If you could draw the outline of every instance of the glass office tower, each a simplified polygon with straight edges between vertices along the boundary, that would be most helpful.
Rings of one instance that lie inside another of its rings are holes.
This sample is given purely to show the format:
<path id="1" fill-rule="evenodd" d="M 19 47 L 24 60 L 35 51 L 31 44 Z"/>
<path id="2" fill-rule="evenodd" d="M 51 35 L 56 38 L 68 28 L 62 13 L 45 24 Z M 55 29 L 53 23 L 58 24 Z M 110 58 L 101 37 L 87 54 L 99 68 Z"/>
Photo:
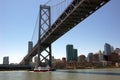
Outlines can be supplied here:
<path id="1" fill-rule="evenodd" d="M 66 46 L 66 52 L 67 62 L 73 61 L 77 61 L 78 58 L 77 53 L 77 49 L 75 49 L 74 50 L 73 45 L 70 45 L 70 44 Z"/>

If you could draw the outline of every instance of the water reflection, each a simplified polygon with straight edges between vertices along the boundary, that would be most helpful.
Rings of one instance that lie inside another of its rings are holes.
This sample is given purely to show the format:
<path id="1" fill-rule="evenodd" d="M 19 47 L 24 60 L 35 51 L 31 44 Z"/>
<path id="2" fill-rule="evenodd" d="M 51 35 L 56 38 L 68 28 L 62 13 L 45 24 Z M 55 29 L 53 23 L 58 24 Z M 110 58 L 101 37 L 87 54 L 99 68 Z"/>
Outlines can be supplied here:
<path id="1" fill-rule="evenodd" d="M 29 71 L 31 72 L 27 71 L 7 71 L 3 72 L 5 71 L 0 71 L 0 80 L 119 80 L 120 78 L 120 69 L 85 69 L 83 70 L 58 70 L 54 72 L 35 72 Z"/>
<path id="2" fill-rule="evenodd" d="M 108 72 L 89 72 L 77 71 L 57 71 L 57 72 L 70 73 L 75 73 L 86 74 L 90 74 L 103 75 L 111 75 L 120 76 L 120 73 Z"/>

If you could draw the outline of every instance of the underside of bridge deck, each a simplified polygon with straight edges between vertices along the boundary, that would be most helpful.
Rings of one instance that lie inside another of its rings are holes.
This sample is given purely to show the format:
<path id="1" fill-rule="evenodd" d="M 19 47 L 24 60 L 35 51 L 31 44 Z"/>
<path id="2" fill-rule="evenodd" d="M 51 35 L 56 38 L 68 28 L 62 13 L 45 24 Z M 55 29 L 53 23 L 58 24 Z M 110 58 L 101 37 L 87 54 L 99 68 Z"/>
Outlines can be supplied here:
<path id="1" fill-rule="evenodd" d="M 43 48 L 40 48 L 40 52 L 41 52 L 51 45 L 52 43 L 63 35 L 74 27 L 85 19 L 97 10 L 102 6 L 108 2 L 110 0 L 73 0 L 66 10 L 64 10 L 64 11 L 58 18 L 51 27 L 49 27 L 45 33 L 40 39 L 36 45 L 34 47 L 31 52 L 27 54 L 21 62 L 21 64 L 23 64 L 28 61 L 29 61 L 29 58 L 35 56 L 38 52 L 39 43 L 38 45 L 39 41 L 41 46 L 42 44 Z"/>

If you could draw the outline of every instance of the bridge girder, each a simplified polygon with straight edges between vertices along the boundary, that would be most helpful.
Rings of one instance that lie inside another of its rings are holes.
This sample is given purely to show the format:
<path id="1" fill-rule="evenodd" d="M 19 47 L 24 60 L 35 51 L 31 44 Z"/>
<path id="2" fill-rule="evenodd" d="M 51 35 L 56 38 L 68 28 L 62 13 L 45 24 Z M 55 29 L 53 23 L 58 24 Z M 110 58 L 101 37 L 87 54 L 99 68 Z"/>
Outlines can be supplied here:
<path id="1" fill-rule="evenodd" d="M 104 5 L 109 1 L 111 0 L 73 0 L 66 10 L 64 11 L 54 23 L 51 27 L 49 27 L 45 33 L 41 38 L 40 41 L 42 46 L 43 44 L 44 48 L 45 49 L 41 48 L 40 51 L 41 52 L 51 45 L 51 43 L 58 39 L 59 38 L 64 34 L 70 30 L 74 27 L 79 23 L 81 22 L 97 10 Z M 39 44 L 38 45 L 39 41 L 38 40 L 38 43 L 37 43 L 29 54 L 27 54 L 21 62 L 22 64 L 25 60 L 29 59 L 30 56 L 35 56 L 37 53 L 38 48 Z"/>

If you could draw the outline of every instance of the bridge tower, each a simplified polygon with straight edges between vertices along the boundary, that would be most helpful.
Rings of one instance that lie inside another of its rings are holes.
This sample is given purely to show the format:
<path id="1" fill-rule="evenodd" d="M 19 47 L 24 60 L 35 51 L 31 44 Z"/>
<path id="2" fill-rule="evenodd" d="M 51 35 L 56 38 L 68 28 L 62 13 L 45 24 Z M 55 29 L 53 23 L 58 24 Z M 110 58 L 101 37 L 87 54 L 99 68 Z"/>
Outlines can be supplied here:
<path id="1" fill-rule="evenodd" d="M 52 56 L 51 58 L 52 54 L 51 49 L 51 43 L 48 47 L 48 49 L 44 48 L 45 45 L 49 45 L 47 43 L 45 44 L 41 44 L 41 39 L 50 27 L 51 25 L 51 16 L 50 12 L 51 14 L 50 6 L 42 5 L 40 5 L 39 16 L 39 25 L 38 40 L 38 46 L 39 44 L 38 49 L 38 66 L 42 66 L 44 60 L 45 61 L 48 63 L 45 63 L 51 67 L 52 67 Z M 44 49 L 42 50 L 46 51 L 47 55 L 46 56 L 42 55 L 45 53 L 42 54 L 42 52 L 40 52 L 40 49 Z M 41 58 L 42 56 L 42 60 Z"/>

